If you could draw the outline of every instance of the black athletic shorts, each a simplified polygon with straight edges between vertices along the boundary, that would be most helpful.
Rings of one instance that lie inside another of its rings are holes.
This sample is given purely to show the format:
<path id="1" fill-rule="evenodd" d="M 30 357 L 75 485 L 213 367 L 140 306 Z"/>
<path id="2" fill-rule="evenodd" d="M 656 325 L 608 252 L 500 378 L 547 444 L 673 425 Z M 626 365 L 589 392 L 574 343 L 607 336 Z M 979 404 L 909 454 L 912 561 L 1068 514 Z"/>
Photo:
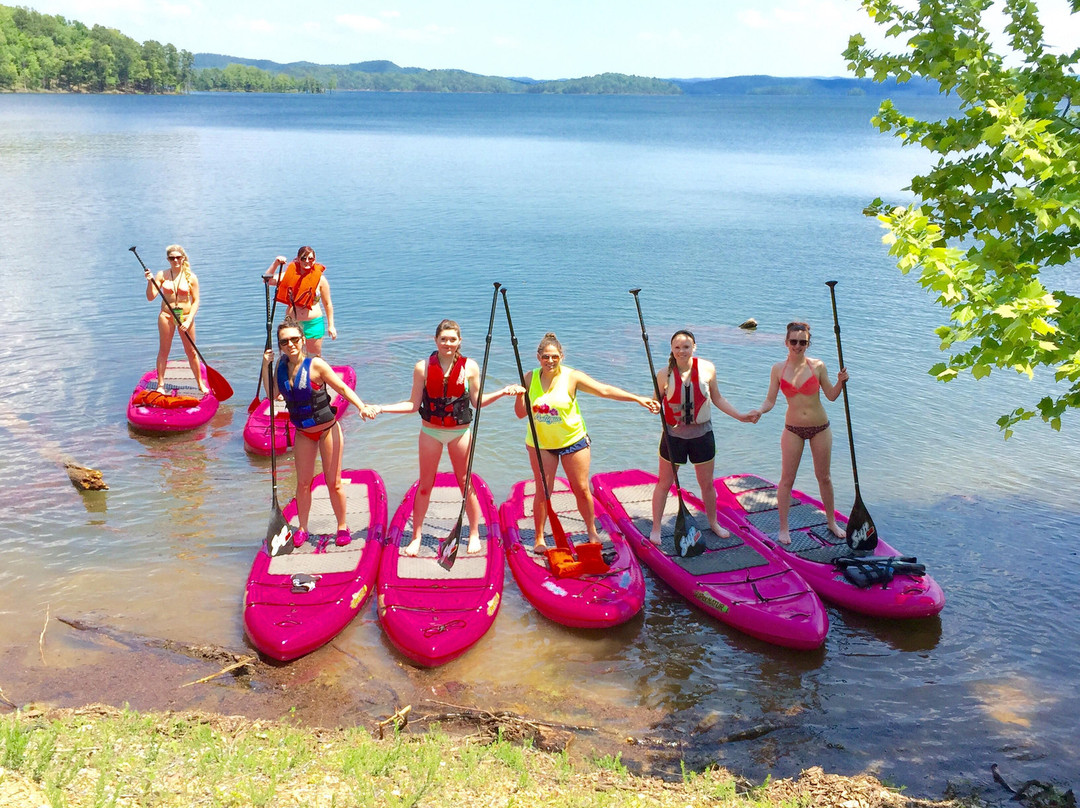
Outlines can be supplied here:
<path id="1" fill-rule="evenodd" d="M 662 437 L 660 442 L 659 451 L 660 457 L 665 460 L 680 465 L 686 464 L 689 460 L 690 464 L 696 465 L 713 460 L 715 456 L 715 439 L 712 430 L 696 438 L 686 439 L 667 435 L 667 441 Z M 669 457 L 665 449 L 665 442 L 669 446 L 674 457 Z"/>

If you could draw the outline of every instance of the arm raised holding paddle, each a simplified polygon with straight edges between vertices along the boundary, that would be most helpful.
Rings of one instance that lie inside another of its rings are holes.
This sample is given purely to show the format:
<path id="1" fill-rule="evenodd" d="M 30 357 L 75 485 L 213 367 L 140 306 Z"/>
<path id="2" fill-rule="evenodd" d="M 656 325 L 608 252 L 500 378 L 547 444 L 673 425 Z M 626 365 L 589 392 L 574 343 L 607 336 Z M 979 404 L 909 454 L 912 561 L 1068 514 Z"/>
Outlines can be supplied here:
<path id="1" fill-rule="evenodd" d="M 778 492 L 779 542 L 786 545 L 791 543 L 788 522 L 791 494 L 805 444 L 809 441 L 821 498 L 827 517 L 829 531 L 842 539 L 846 532 L 836 524 L 831 468 L 832 431 L 820 397 L 822 392 L 829 401 L 835 401 L 849 376 L 846 368 L 840 368 L 835 385 L 831 382 L 824 361 L 806 356 L 810 340 L 810 326 L 803 322 L 790 322 L 787 327 L 785 341 L 788 352 L 787 360 L 772 365 L 769 390 L 758 412 L 763 415 L 775 406 L 778 393 L 782 392 L 787 400 L 785 427 L 781 437 L 782 463 Z"/>
<path id="2" fill-rule="evenodd" d="M 536 484 L 534 501 L 535 539 L 536 549 L 545 549 L 544 528 L 547 517 L 546 500 L 539 495 L 552 487 L 560 460 L 585 524 L 590 542 L 600 542 L 595 523 L 595 509 L 589 485 L 590 441 L 577 398 L 578 391 L 617 401 L 635 402 L 656 415 L 661 411 L 659 402 L 598 381 L 578 370 L 562 365 L 563 349 L 554 333 L 548 332 L 540 342 L 537 351 L 540 367 L 525 375 L 525 385 L 541 452 L 530 451 L 530 460 Z M 525 398 L 521 397 L 516 401 L 515 410 L 519 418 L 527 417 Z M 526 443 L 533 450 L 535 446 L 531 430 L 526 436 Z M 537 455 L 542 458 L 543 470 L 539 466 Z"/>

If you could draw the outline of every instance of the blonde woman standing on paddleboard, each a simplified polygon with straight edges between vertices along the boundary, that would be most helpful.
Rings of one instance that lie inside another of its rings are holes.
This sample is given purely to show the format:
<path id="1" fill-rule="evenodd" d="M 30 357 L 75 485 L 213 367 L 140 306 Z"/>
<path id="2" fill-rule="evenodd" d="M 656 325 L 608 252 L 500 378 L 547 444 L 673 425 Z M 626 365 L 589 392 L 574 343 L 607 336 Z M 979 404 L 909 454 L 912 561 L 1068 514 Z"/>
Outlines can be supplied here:
<path id="1" fill-rule="evenodd" d="M 156 361 L 157 383 L 157 392 L 165 394 L 164 379 L 167 362 L 178 320 L 182 343 L 200 393 L 205 395 L 208 391 L 202 377 L 199 359 L 194 349 L 195 331 L 194 319 L 200 304 L 198 279 L 191 269 L 187 254 L 180 245 L 170 245 L 165 249 L 170 268 L 157 273 L 155 278 L 147 268 L 143 270 L 147 281 L 146 298 L 151 301 L 158 297 L 158 286 L 161 290 L 161 309 L 158 316 L 159 350 Z"/>
<path id="2" fill-rule="evenodd" d="M 542 479 L 531 431 L 527 431 L 526 438 L 535 484 L 534 503 L 535 549 L 541 551 L 546 548 L 544 533 L 547 516 L 547 505 L 543 493 L 546 479 L 548 491 L 552 488 L 560 460 L 587 530 L 590 542 L 601 541 L 595 525 L 595 509 L 589 485 L 589 471 L 591 458 L 590 441 L 576 395 L 580 391 L 612 400 L 634 402 L 656 414 L 660 412 L 659 402 L 595 380 L 586 374 L 562 364 L 564 351 L 555 334 L 548 332 L 540 342 L 536 353 L 541 367 L 526 373 L 525 381 L 543 461 Z M 526 418 L 525 397 L 519 397 L 514 410 L 519 418 Z"/>
<path id="3" fill-rule="evenodd" d="M 831 532 L 838 537 L 845 538 L 845 532 L 836 524 L 831 468 L 832 431 L 820 397 L 822 391 L 829 401 L 835 401 L 842 391 L 844 382 L 850 377 L 846 368 L 840 368 L 835 385 L 831 383 L 824 361 L 806 356 L 810 340 L 810 326 L 803 322 L 790 322 L 786 331 L 787 359 L 772 366 L 768 393 L 758 412 L 763 415 L 774 407 L 779 392 L 783 392 L 787 401 L 785 427 L 781 437 L 782 465 L 778 489 L 779 543 L 786 545 L 790 544 L 788 517 L 791 493 L 800 463 L 805 443 L 809 442 L 821 498 Z"/>
<path id="4" fill-rule="evenodd" d="M 716 494 L 713 481 L 716 448 L 711 419 L 710 403 L 730 417 L 745 423 L 756 423 L 761 414 L 757 412 L 741 413 L 720 394 L 714 363 L 695 357 L 696 339 L 690 330 L 681 329 L 672 336 L 668 366 L 657 373 L 657 383 L 662 401 L 666 436 L 661 436 L 659 451 L 660 458 L 657 483 L 652 498 L 652 529 L 649 541 L 660 545 L 662 515 L 674 478 L 672 463 L 680 467 L 688 462 L 693 465 L 710 527 L 713 533 L 724 539 L 731 534 L 718 524 L 716 516 Z"/>
<path id="5" fill-rule="evenodd" d="M 305 355 L 303 330 L 294 322 L 288 319 L 277 328 L 279 346 L 282 355 L 272 376 L 265 379 L 268 391 L 279 393 L 284 399 L 292 424 L 296 428 L 295 455 L 297 516 L 300 528 L 293 536 L 295 546 L 300 547 L 308 541 L 308 522 L 312 501 L 311 484 L 314 477 L 316 456 L 320 457 L 331 506 L 337 522 L 336 545 L 345 546 L 352 540 L 346 522 L 346 496 L 341 477 L 343 450 L 343 434 L 326 388 L 336 391 L 358 410 L 363 419 L 373 419 L 376 411 L 361 400 L 323 359 Z M 273 360 L 273 350 L 265 352 L 265 368 L 269 370 Z"/>
<path id="6" fill-rule="evenodd" d="M 447 449 L 459 486 L 464 490 L 471 440 L 471 425 L 475 407 L 486 406 L 503 396 L 522 396 L 525 389 L 518 385 L 509 385 L 497 391 L 485 394 L 482 403 L 478 401 L 480 369 L 475 361 L 460 355 L 461 335 L 459 324 L 445 318 L 436 328 L 434 338 L 436 349 L 431 355 L 414 366 L 412 388 L 409 399 L 394 404 L 373 406 L 376 413 L 420 413 L 421 423 L 418 446 L 419 478 L 413 511 L 413 538 L 402 551 L 405 555 L 416 556 L 421 546 L 423 527 L 443 448 Z M 474 554 L 481 551 L 479 528 L 481 521 L 480 504 L 471 486 L 466 509 L 469 526 L 469 539 L 467 553 Z"/>
<path id="7" fill-rule="evenodd" d="M 330 294 L 330 286 L 324 275 L 327 267 L 317 263 L 314 249 L 309 246 L 303 246 L 298 250 L 296 259 L 290 263 L 284 256 L 277 256 L 263 275 L 267 283 L 277 287 L 276 300 L 287 306 L 286 317 L 292 319 L 301 329 L 305 338 L 305 351 L 309 356 L 321 357 L 322 340 L 328 333 L 331 339 L 336 339 L 337 333 L 334 323 L 334 312 Z"/>

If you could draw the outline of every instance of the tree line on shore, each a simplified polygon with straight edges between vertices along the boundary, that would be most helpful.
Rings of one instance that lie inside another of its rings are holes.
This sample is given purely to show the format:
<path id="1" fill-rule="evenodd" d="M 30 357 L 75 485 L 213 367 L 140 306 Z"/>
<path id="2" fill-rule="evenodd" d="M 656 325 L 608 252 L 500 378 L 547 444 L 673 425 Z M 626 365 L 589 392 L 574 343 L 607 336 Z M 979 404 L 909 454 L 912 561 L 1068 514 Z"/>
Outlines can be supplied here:
<path id="1" fill-rule="evenodd" d="M 469 73 L 461 70 L 427 70 L 397 67 L 368 71 L 352 66 L 299 63 L 270 70 L 240 61 L 197 68 L 195 55 L 172 44 L 149 40 L 141 44 L 115 29 L 68 20 L 59 15 L 46 15 L 28 8 L 0 5 L 0 91 L 29 92 L 68 92 L 173 93 L 195 91 L 270 92 L 323 92 L 329 90 L 521 93 L 603 93 L 676 94 L 682 91 L 670 81 L 611 73 L 568 81 L 531 82 Z"/>

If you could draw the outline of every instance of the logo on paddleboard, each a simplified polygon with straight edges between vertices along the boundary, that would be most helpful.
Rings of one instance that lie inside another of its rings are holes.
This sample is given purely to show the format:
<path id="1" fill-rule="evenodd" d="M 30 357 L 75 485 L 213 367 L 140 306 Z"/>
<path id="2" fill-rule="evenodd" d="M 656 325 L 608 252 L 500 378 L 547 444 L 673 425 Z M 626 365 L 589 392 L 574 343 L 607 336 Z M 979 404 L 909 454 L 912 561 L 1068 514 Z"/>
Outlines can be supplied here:
<path id="1" fill-rule="evenodd" d="M 365 585 L 352 596 L 350 603 L 350 609 L 354 610 L 358 608 L 366 596 L 368 591 L 367 585 Z"/>
<path id="2" fill-rule="evenodd" d="M 500 601 L 500 596 L 497 592 L 492 598 L 487 605 L 487 612 L 488 616 L 493 616 L 497 612 Z"/>
<path id="3" fill-rule="evenodd" d="M 721 602 L 714 597 L 706 593 L 698 591 L 694 593 L 694 597 L 707 606 L 722 613 L 727 613 L 729 610 L 729 606 Z"/>

